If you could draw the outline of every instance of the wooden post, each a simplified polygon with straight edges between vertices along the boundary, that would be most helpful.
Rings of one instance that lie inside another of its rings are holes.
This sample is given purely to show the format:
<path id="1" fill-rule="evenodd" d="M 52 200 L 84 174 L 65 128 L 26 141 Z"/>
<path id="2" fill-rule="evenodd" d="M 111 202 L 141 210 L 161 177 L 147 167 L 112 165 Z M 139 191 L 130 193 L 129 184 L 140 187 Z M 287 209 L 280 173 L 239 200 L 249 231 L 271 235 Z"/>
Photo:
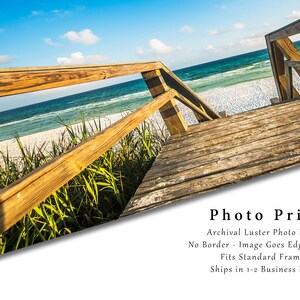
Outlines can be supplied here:
<path id="1" fill-rule="evenodd" d="M 187 131 L 188 127 L 184 119 L 175 102 L 174 97 L 164 105 L 159 110 L 169 131 L 171 135 L 179 134 Z M 161 75 L 160 69 L 148 72 L 143 72 L 142 75 L 153 98 L 155 98 L 160 95 L 168 91 L 169 89 Z"/>
<path id="2" fill-rule="evenodd" d="M 268 35 L 264 38 L 266 38 L 266 42 L 269 54 L 271 65 L 273 75 L 276 87 L 278 94 L 278 101 L 281 102 L 282 102 L 281 88 L 280 85 L 279 80 L 279 76 L 275 62 L 274 44 L 275 43 L 270 41 L 270 37 Z"/>
<path id="3" fill-rule="evenodd" d="M 285 75 L 284 59 L 284 55 L 283 54 L 276 44 L 277 43 L 271 43 L 274 56 L 274 62 L 276 70 L 276 75 L 277 75 L 275 80 L 278 80 L 279 82 L 279 91 L 280 91 L 279 95 L 279 99 L 282 101 L 286 100 L 287 98 L 287 92 L 284 88 L 282 84 L 281 82 L 280 84 L 280 77 L 283 78 L 282 74 L 283 75 Z"/>
<path id="4" fill-rule="evenodd" d="M 200 109 L 202 110 L 202 114 L 196 113 L 194 110 L 194 113 L 198 121 L 201 122 L 214 119 L 221 118 L 221 116 L 216 112 L 202 99 L 196 94 L 187 86 L 170 70 L 164 65 L 162 63 L 162 68 L 160 69 L 161 73 L 162 76 L 166 83 L 169 87 L 174 89 L 181 95 L 190 101 Z M 203 115 L 208 115 L 209 117 L 208 119 L 206 116 Z"/>
<path id="5" fill-rule="evenodd" d="M 288 99 L 292 99 L 293 97 L 293 86 L 292 79 L 293 81 L 292 76 L 292 69 L 288 64 L 288 62 L 286 62 L 285 65 L 285 70 L 287 85 L 287 97 Z"/>

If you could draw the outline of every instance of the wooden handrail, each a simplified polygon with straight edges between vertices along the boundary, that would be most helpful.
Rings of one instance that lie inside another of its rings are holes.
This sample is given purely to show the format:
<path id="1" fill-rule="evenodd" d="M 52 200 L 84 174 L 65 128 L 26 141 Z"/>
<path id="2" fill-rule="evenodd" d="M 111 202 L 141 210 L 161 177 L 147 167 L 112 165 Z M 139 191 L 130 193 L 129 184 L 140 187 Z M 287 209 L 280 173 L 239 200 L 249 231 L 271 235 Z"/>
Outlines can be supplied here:
<path id="1" fill-rule="evenodd" d="M 175 93 L 175 98 L 179 100 L 180 102 L 184 104 L 192 110 L 198 114 L 203 118 L 205 118 L 209 120 L 213 120 L 206 112 L 197 106 L 189 100 L 182 95 L 180 94 L 175 90 L 174 89 Z"/>
<path id="2" fill-rule="evenodd" d="M 296 46 L 294 44 L 289 38 L 283 38 L 275 41 L 277 46 L 278 46 L 284 55 L 287 59 L 295 60 L 299 60 L 300 58 L 300 52 Z"/>
<path id="3" fill-rule="evenodd" d="M 117 122 L 111 125 L 85 142 L 83 142 L 67 152 L 44 165 L 0 191 L 0 232 L 4 232 L 17 222 L 23 216 L 75 176 L 109 149 L 144 121 L 165 104 L 176 96 L 176 92 L 172 89 L 157 97 L 152 101 L 144 106 L 129 114 Z"/>
<path id="4" fill-rule="evenodd" d="M 274 78 L 280 102 L 294 98 L 299 97 L 299 94 L 295 87 L 292 84 L 292 76 L 291 67 L 293 67 L 300 76 L 300 70 L 292 64 L 288 66 L 285 65 L 286 60 L 294 61 L 295 60 L 300 60 L 300 51 L 295 45 L 289 38 L 291 36 L 300 33 L 300 19 L 271 33 L 265 36 Z"/>
<path id="5" fill-rule="evenodd" d="M 57 67 L 44 67 L 12 68 L 0 69 L 0 96 L 5 96 L 30 92 L 100 80 L 137 73 L 141 73 L 153 97 L 152 101 L 113 124 L 91 138 L 18 180 L 0 191 L 0 233 L 6 231 L 22 217 L 79 173 L 159 109 L 169 131 L 173 135 L 187 131 L 188 127 L 185 122 L 175 103 L 174 97 L 190 108 L 195 114 L 199 121 L 213 120 L 221 116 L 212 109 L 161 62 L 142 63 L 107 65 L 65 66 Z"/>
<path id="6" fill-rule="evenodd" d="M 89 82 L 107 79 L 122 76 L 129 75 L 157 69 L 161 67 L 161 62 L 148 62 L 146 63 L 138 63 L 107 65 L 92 65 L 45 67 L 10 68 L 4 69 L 0 69 L 0 96 L 5 96 L 37 91 L 54 88 Z"/>
<path id="7" fill-rule="evenodd" d="M 207 103 L 197 95 L 178 78 L 175 74 L 159 61 L 154 62 L 132 63 L 105 65 L 85 65 L 67 66 L 45 67 L 4 68 L 0 68 L 0 97 L 25 93 L 60 87 L 84 83 L 96 81 L 150 71 L 160 69 L 165 80 L 169 87 L 175 89 L 194 104 L 199 107 L 213 119 L 220 118 L 219 114 L 209 107 Z M 200 121 L 206 120 L 202 118 Z"/>
<path id="8" fill-rule="evenodd" d="M 170 88 L 174 88 L 179 93 L 194 104 L 200 108 L 205 112 L 213 119 L 220 118 L 221 116 L 216 112 L 202 99 L 196 94 L 188 87 L 170 70 L 164 65 L 162 63 L 162 75 L 167 84 Z M 199 120 L 203 122 L 203 119 Z"/>
<path id="9" fill-rule="evenodd" d="M 299 33 L 300 31 L 300 24 L 298 19 L 297 21 L 296 21 L 285 26 L 270 33 L 265 36 L 268 37 L 268 38 L 270 42 L 273 42 L 279 39 L 285 38 Z"/>

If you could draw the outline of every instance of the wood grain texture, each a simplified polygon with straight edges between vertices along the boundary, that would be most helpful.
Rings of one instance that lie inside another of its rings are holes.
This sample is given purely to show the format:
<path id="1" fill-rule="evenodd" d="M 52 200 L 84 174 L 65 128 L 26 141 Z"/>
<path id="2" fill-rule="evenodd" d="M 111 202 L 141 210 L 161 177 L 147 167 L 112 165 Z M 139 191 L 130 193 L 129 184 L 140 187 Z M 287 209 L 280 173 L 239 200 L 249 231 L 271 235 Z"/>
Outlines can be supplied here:
<path id="1" fill-rule="evenodd" d="M 284 110 L 280 109 L 281 105 L 285 105 L 282 103 L 278 104 L 275 106 L 268 106 L 268 117 L 266 117 L 265 110 L 259 109 L 254 110 L 245 112 L 230 116 L 225 119 L 218 119 L 213 122 L 205 122 L 201 123 L 201 126 L 196 125 L 190 126 L 188 132 L 175 139 L 169 139 L 166 143 L 164 147 L 164 152 L 168 151 L 168 150 L 172 151 L 175 149 L 172 147 L 180 148 L 181 141 L 185 141 L 186 144 L 193 144 L 195 143 L 194 139 L 189 139 L 189 136 L 197 134 L 199 141 L 204 142 L 202 141 L 212 140 L 234 133 L 238 133 L 247 129 L 251 126 L 256 127 L 256 123 L 251 121 L 260 118 L 259 125 L 267 123 L 272 123 L 274 118 L 282 117 L 286 114 L 290 114 L 298 110 L 299 103 L 296 101 L 291 102 L 287 108 L 286 105 Z M 217 134 L 212 133 L 212 129 L 218 129 Z"/>
<path id="2" fill-rule="evenodd" d="M 198 118 L 202 118 L 206 120 L 213 120 L 206 112 L 205 110 L 200 107 L 199 107 L 183 96 L 176 91 L 176 95 L 175 98 L 179 100 L 182 103 L 193 111 Z"/>
<path id="3" fill-rule="evenodd" d="M 276 87 L 278 94 L 278 98 L 279 102 L 282 102 L 283 100 L 283 96 L 279 80 L 279 73 L 280 71 L 282 74 L 282 69 L 280 70 L 277 69 L 276 61 L 276 57 L 278 54 L 281 55 L 281 59 L 283 59 L 283 55 L 281 52 L 279 53 L 276 52 L 280 51 L 277 46 L 277 49 L 275 49 L 276 45 L 273 43 L 275 42 L 270 42 L 270 39 L 268 35 L 264 38 L 266 39 L 266 43 L 270 59 L 271 66 L 274 79 Z"/>
<path id="4" fill-rule="evenodd" d="M 272 106 L 241 114 L 196 125 L 185 134 L 180 137 L 172 137 L 163 148 L 150 170 L 146 175 L 142 183 L 124 211 L 122 216 L 128 215 L 176 201 L 184 199 L 253 177 L 295 166 L 300 164 L 300 101 L 294 101 Z"/>
<path id="5" fill-rule="evenodd" d="M 286 74 L 279 76 L 279 81 L 281 86 L 284 91 L 284 100 L 289 100 L 287 99 L 295 98 L 299 97 L 299 94 L 295 87 L 293 85 L 291 88 L 292 98 L 288 97 L 288 82 Z"/>
<path id="6" fill-rule="evenodd" d="M 300 20 L 298 20 L 285 26 L 270 33 L 267 36 L 270 41 L 271 42 L 297 34 L 300 32 Z"/>
<path id="7" fill-rule="evenodd" d="M 287 97 L 288 99 L 292 99 L 293 97 L 293 80 L 292 71 L 292 67 L 287 64 L 287 62 L 285 62 L 285 73 L 286 77 L 287 91 Z"/>
<path id="8" fill-rule="evenodd" d="M 289 60 L 285 62 L 288 66 L 295 68 L 300 68 L 300 60 Z"/>
<path id="9" fill-rule="evenodd" d="M 164 65 L 162 64 L 161 72 L 162 76 L 169 87 L 174 89 L 180 94 L 202 110 L 213 119 L 217 119 L 222 117 L 216 112 L 201 98 L 196 94 L 188 87 L 170 70 Z M 208 120 L 207 119 L 202 117 L 197 114 L 195 114 L 196 117 L 200 122 Z"/>
<path id="10" fill-rule="evenodd" d="M 285 70 L 287 85 L 287 89 L 288 99 L 292 99 L 293 98 L 297 97 L 297 95 L 294 97 L 293 96 L 295 90 L 296 90 L 293 84 L 293 80 L 292 67 L 296 71 L 299 76 L 300 72 L 300 61 L 298 60 L 286 60 L 285 63 Z M 298 95 L 300 94 L 297 91 Z"/>
<path id="11" fill-rule="evenodd" d="M 276 40 L 275 43 L 281 50 L 286 58 L 290 60 L 299 60 L 300 58 L 300 52 L 293 42 L 288 38 L 281 38 L 283 39 Z"/>
<path id="12" fill-rule="evenodd" d="M 187 131 L 188 127 L 185 121 L 174 100 L 175 99 L 171 99 L 171 100 L 163 105 L 159 110 L 162 117 L 165 123 L 167 128 L 171 135 L 175 135 L 180 134 Z M 168 91 L 169 89 L 161 75 L 160 69 L 148 72 L 143 72 L 142 75 L 149 90 L 153 98 L 154 98 Z"/>
<path id="13" fill-rule="evenodd" d="M 273 32 L 265 36 L 271 64 L 273 74 L 280 102 L 282 102 L 292 98 L 298 97 L 299 95 L 292 83 L 291 71 L 285 64 L 285 58 L 288 60 L 300 60 L 300 51 L 295 45 L 289 38 L 289 36 L 294 35 L 300 33 L 300 20 L 298 20 Z M 299 76 L 300 74 L 300 70 L 299 66 L 292 65 Z"/>
<path id="14" fill-rule="evenodd" d="M 90 65 L 72 66 L 50 67 L 22 68 L 14 68 L 0 69 L 0 96 L 5 96 L 30 92 L 77 84 L 101 80 L 148 71 L 157 69 L 161 67 L 161 62 L 148 62 L 146 63 L 137 63 L 108 65 Z"/>
<path id="15" fill-rule="evenodd" d="M 283 53 L 276 43 L 273 43 L 272 46 L 273 50 L 274 60 L 272 63 L 273 64 L 275 69 L 276 69 L 276 75 L 275 79 L 278 83 L 279 88 L 278 92 L 280 101 L 283 101 L 287 99 L 287 91 L 285 74 L 284 55 Z"/>
<path id="16" fill-rule="evenodd" d="M 0 191 L 0 233 L 4 232 L 17 222 L 17 221 L 45 199 L 75 176 L 124 137 L 161 107 L 174 98 L 175 94 L 174 90 L 169 90 L 141 108 L 126 116 L 124 118 L 108 127 L 87 141 L 80 144 L 66 153 L 60 156 Z"/>

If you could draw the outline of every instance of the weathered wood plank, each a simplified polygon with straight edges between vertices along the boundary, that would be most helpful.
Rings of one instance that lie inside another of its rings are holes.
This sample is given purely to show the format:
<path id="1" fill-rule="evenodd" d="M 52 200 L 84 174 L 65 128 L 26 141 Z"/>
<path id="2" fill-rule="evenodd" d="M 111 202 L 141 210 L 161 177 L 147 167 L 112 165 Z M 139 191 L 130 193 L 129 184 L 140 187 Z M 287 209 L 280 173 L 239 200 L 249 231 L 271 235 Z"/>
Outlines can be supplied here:
<path id="1" fill-rule="evenodd" d="M 292 69 L 285 61 L 285 72 L 286 76 L 287 92 L 287 97 L 288 99 L 292 99 L 293 97 L 293 84 Z"/>
<path id="2" fill-rule="evenodd" d="M 297 34 L 300 32 L 300 21 L 298 20 L 285 26 L 279 29 L 268 34 L 267 36 L 271 42 Z"/>
<path id="3" fill-rule="evenodd" d="M 261 133 L 258 139 L 249 139 L 249 141 L 241 145 L 234 145 L 225 147 L 224 151 L 221 144 L 214 146 L 209 150 L 203 148 L 204 151 L 195 152 L 189 156 L 185 151 L 183 156 L 178 154 L 169 160 L 169 164 L 163 161 L 160 164 L 158 158 L 157 161 L 146 175 L 143 181 L 151 180 L 163 177 L 165 181 L 165 176 L 176 176 L 177 173 L 179 178 L 184 175 L 184 170 L 188 174 L 192 169 L 199 168 L 209 163 L 217 163 L 222 159 L 243 154 L 250 155 L 251 151 L 258 150 L 264 152 L 266 147 L 274 147 L 283 143 L 291 140 L 295 142 L 300 141 L 300 127 L 294 123 L 289 126 L 284 126 L 276 128 L 276 132 L 273 136 L 269 137 Z M 188 159 L 184 158 L 188 155 Z"/>
<path id="4" fill-rule="evenodd" d="M 196 166 L 190 165 L 190 168 L 184 171 L 180 171 L 180 176 L 175 176 L 171 172 L 163 177 L 155 178 L 143 181 L 134 197 L 139 197 L 153 191 L 158 191 L 159 189 L 181 184 L 185 182 L 220 172 L 227 171 L 236 168 L 240 168 L 244 166 L 270 160 L 275 158 L 280 159 L 286 157 L 286 155 L 292 156 L 296 155 L 300 155 L 300 140 L 299 139 L 290 139 L 278 144 L 275 148 L 274 144 L 270 146 L 265 146 L 264 151 L 259 148 L 252 151 L 241 153 L 231 156 L 221 157 L 211 162 L 207 162 Z M 155 171 L 159 173 L 159 170 Z"/>
<path id="5" fill-rule="evenodd" d="M 284 62 L 291 67 L 298 68 L 300 68 L 300 61 L 298 60 L 293 61 L 295 60 L 287 60 L 289 61 Z"/>
<path id="6" fill-rule="evenodd" d="M 288 114 L 295 114 L 297 115 L 300 111 L 300 101 L 296 101 L 289 103 L 288 107 L 281 103 L 280 105 L 265 107 L 265 108 L 252 111 L 245 112 L 235 115 L 230 116 L 225 119 L 219 119 L 209 123 L 205 122 L 189 127 L 189 131 L 180 137 L 176 137 L 176 139 L 169 139 L 164 147 L 164 152 L 171 150 L 175 148 L 180 148 L 181 141 L 184 141 L 185 145 L 188 145 L 189 143 L 194 144 L 194 140 L 187 137 L 197 135 L 198 143 L 200 143 L 217 138 L 230 134 L 237 133 L 241 131 L 256 127 L 256 122 L 259 121 L 261 125 L 269 122 L 273 122 L 275 118 L 279 117 L 283 117 Z M 219 131 L 218 136 L 211 131 L 214 129 L 218 129 Z"/>
<path id="7" fill-rule="evenodd" d="M 300 52 L 293 42 L 288 38 L 282 38 L 284 39 L 280 39 L 275 42 L 278 47 L 279 47 L 281 51 L 287 59 L 292 60 L 300 60 Z"/>
<path id="8" fill-rule="evenodd" d="M 283 75 L 279 77 L 279 81 L 282 88 L 284 90 L 285 96 L 284 100 L 292 99 L 290 98 L 288 98 L 288 84 L 286 75 Z M 290 87 L 292 88 L 292 98 L 295 98 L 299 97 L 299 93 L 298 92 L 295 88 L 294 86 Z"/>
<path id="9" fill-rule="evenodd" d="M 278 91 L 279 95 L 279 99 L 282 101 L 286 99 L 287 99 L 287 94 L 285 74 L 284 59 L 284 55 L 276 43 L 272 43 L 272 50 L 274 58 L 273 62 L 275 70 L 275 81 L 277 81 L 279 86 L 279 90 Z"/>
<path id="10" fill-rule="evenodd" d="M 66 153 L 60 156 L 0 191 L 0 233 L 5 231 L 18 221 L 23 216 L 75 176 L 130 132 L 162 106 L 173 99 L 175 95 L 174 90 L 169 90 L 141 108 L 126 116 L 124 118 L 108 127 L 87 141 L 80 144 Z"/>
<path id="11" fill-rule="evenodd" d="M 300 32 L 300 19 L 290 24 L 265 36 L 268 50 L 270 58 L 272 69 L 273 74 L 280 102 L 293 98 L 297 97 L 297 92 L 295 88 L 291 86 L 291 77 L 292 76 L 288 77 L 290 70 L 284 66 L 284 57 L 290 60 L 300 60 L 300 51 L 293 43 L 289 38 L 289 36 L 296 34 Z M 295 67 L 296 72 L 300 75 L 300 71 L 299 67 Z"/>
<path id="12" fill-rule="evenodd" d="M 186 98 L 177 92 L 176 91 L 176 96 L 175 98 L 179 100 L 182 103 L 191 109 L 197 116 L 201 118 L 205 118 L 207 120 L 213 120 L 206 112 L 206 111 L 197 106 L 190 101 Z"/>
<path id="13" fill-rule="evenodd" d="M 279 81 L 279 74 L 276 67 L 275 53 L 275 49 L 274 42 L 271 42 L 269 37 L 268 35 L 265 37 L 268 51 L 269 54 L 272 71 L 275 83 L 278 94 L 278 98 L 279 102 L 282 102 L 283 96 L 281 92 L 281 89 Z"/>
<path id="14" fill-rule="evenodd" d="M 298 60 L 288 60 L 286 61 L 285 62 L 285 70 L 287 78 L 287 84 L 289 89 L 290 87 L 290 90 L 288 90 L 288 95 L 291 96 L 292 94 L 291 90 L 296 88 L 293 85 L 292 69 L 290 68 L 294 68 L 294 69 L 299 76 L 300 74 L 300 61 Z"/>
<path id="15" fill-rule="evenodd" d="M 5 96 L 30 92 L 59 87 L 83 83 L 95 81 L 143 72 L 146 71 L 154 70 L 161 67 L 161 62 L 149 62 L 147 63 L 135 63 L 111 65 L 91 65 L 50 67 L 20 68 L 14 68 L 0 69 L 0 96 Z"/>
<path id="16" fill-rule="evenodd" d="M 159 110 L 165 123 L 167 128 L 171 135 L 175 135 L 183 133 L 187 131 L 188 127 L 183 117 L 176 104 L 174 99 L 170 99 L 170 101 L 164 104 Z M 153 98 L 155 98 L 160 95 L 168 91 L 169 89 L 161 75 L 160 70 L 155 70 L 148 72 L 143 72 L 142 75 L 149 90 Z M 174 94 L 175 96 L 175 91 Z"/>
<path id="17" fill-rule="evenodd" d="M 171 144 L 172 147 L 168 147 L 170 144 L 164 146 L 164 150 L 159 155 L 155 163 L 156 164 L 160 162 L 168 165 L 168 160 L 182 152 L 186 154 L 186 160 L 195 152 L 200 156 L 202 152 L 205 156 L 206 155 L 215 151 L 227 149 L 233 147 L 242 146 L 245 144 L 257 139 L 274 136 L 281 130 L 288 130 L 287 126 L 289 125 L 297 127 L 300 120 L 299 111 L 295 115 L 299 120 L 295 119 L 290 115 L 287 120 L 286 116 L 282 116 L 282 118 L 279 122 L 278 118 L 272 118 L 269 123 L 267 120 L 257 120 L 255 123 L 247 124 L 240 130 L 235 130 L 225 133 L 221 130 L 215 131 L 213 139 L 205 139 L 202 137 L 197 137 L 197 135 L 191 136 L 187 140 L 180 141 L 176 144 Z M 281 122 L 286 121 L 285 125 L 277 124 Z"/>
<path id="18" fill-rule="evenodd" d="M 218 189 L 222 187 L 252 178 L 258 176 L 296 166 L 300 164 L 300 154 L 296 154 L 292 156 L 288 155 L 277 159 L 266 161 L 260 163 L 256 163 L 233 169 L 233 170 L 221 172 L 210 176 L 189 181 L 182 184 L 176 185 L 151 192 L 141 197 L 133 197 L 121 216 L 123 217 L 157 207 L 180 200 L 184 200 L 193 196 L 198 195 Z"/>

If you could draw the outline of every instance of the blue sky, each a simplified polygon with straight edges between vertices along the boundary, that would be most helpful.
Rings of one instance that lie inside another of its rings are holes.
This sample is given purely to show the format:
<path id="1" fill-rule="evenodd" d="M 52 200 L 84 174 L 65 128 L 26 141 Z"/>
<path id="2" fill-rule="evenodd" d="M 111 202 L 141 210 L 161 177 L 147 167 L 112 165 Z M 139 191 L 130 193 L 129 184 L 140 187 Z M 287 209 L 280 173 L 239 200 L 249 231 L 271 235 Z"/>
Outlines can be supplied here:
<path id="1" fill-rule="evenodd" d="M 112 63 L 156 60 L 160 60 L 173 69 L 179 68 L 255 50 L 265 48 L 264 35 L 269 32 L 300 18 L 300 5 L 299 0 L 267 0 L 189 1 L 164 0 L 139 1 L 135 0 L 121 1 L 114 0 L 110 1 L 29 1 L 24 2 L 11 0 L 1 3 L 0 20 L 0 68 L 9 67 L 59 65 L 89 63 L 107 64 Z M 0 102 L 1 106 L 7 107 L 8 100 L 2 98 Z M 16 98 L 10 97 L 9 101 L 14 103 Z M 50 91 L 50 99 L 55 93 Z M 62 91 L 56 95 L 63 95 Z M 98 85 L 94 84 L 92 88 Z"/>

